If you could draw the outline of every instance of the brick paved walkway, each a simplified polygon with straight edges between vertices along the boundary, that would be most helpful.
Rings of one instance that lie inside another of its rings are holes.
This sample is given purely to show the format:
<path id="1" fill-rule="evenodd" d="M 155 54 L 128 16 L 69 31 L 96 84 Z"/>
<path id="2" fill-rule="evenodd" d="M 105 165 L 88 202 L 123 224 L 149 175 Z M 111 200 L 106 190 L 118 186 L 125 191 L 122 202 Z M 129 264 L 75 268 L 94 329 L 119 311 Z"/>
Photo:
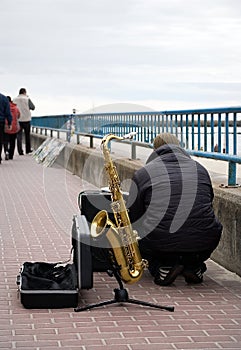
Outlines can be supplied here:
<path id="1" fill-rule="evenodd" d="M 72 216 L 78 212 L 77 201 L 78 194 L 81 190 L 92 188 L 89 184 L 81 182 L 79 178 L 58 167 L 44 168 L 33 160 L 31 156 L 16 156 L 13 161 L 3 161 L 0 167 L 0 196 L 1 200 L 0 213 L 0 241 L 1 245 L 0 284 L 0 349 L 43 349 L 52 350 L 62 348 L 87 350 L 112 349 L 124 350 L 193 349 L 241 349 L 241 279 L 209 260 L 204 284 L 196 286 L 186 285 L 184 280 L 180 276 L 171 287 L 157 287 L 146 271 L 140 283 L 128 287 L 130 297 L 161 304 L 176 306 L 173 313 L 130 304 L 118 305 L 116 304 L 76 314 L 73 309 L 58 309 L 28 310 L 23 308 L 17 296 L 16 276 L 22 263 L 26 261 L 42 261 L 53 262 L 67 259 L 70 251 Z M 94 288 L 89 291 L 82 291 L 80 295 L 80 303 L 91 303 L 101 300 L 112 299 L 112 292 L 116 285 L 115 280 L 103 273 L 96 273 L 94 277 Z"/>

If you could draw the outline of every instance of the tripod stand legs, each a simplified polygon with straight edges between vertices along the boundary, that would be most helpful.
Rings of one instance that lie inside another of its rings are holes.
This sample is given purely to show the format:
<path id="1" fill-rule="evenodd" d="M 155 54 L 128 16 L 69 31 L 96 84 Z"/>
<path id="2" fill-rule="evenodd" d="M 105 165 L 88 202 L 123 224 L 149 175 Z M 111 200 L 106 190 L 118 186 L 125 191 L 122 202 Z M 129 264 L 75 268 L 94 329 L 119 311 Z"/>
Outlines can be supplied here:
<path id="1" fill-rule="evenodd" d="M 114 299 L 94 304 L 92 304 L 82 307 L 78 307 L 74 309 L 75 312 L 79 312 L 91 309 L 97 307 L 103 306 L 116 303 L 121 303 L 123 302 L 135 304 L 145 306 L 161 309 L 166 310 L 172 312 L 174 311 L 174 307 L 170 306 L 162 306 L 157 304 L 149 303 L 147 302 L 129 298 L 127 290 L 123 288 L 115 288 L 114 291 L 115 295 Z"/>
<path id="2" fill-rule="evenodd" d="M 96 307 L 99 307 L 115 303 L 117 302 L 114 298 L 113 300 L 109 300 L 102 302 L 94 304 L 92 304 L 82 307 L 78 307 L 74 309 L 75 312 L 79 312 L 89 310 Z"/>
<path id="3" fill-rule="evenodd" d="M 174 307 L 172 306 L 164 306 L 156 304 L 150 303 L 144 301 L 140 301 L 135 299 L 128 299 L 126 302 L 139 305 L 148 306 L 153 308 L 162 309 L 167 311 L 174 312 Z"/>

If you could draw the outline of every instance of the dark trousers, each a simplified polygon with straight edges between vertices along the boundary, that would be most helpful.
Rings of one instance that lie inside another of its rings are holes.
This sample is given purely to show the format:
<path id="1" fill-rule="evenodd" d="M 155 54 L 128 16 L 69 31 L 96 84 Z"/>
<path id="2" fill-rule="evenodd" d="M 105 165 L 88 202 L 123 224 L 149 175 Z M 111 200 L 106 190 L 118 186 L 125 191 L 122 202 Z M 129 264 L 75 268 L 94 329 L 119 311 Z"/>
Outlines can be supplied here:
<path id="1" fill-rule="evenodd" d="M 9 159 L 13 159 L 13 157 L 15 149 L 17 135 L 16 133 L 14 134 L 5 134 L 6 140 L 6 144 L 5 142 L 4 147 L 5 153 L 8 152 L 9 154 Z"/>
<path id="2" fill-rule="evenodd" d="M 203 251 L 183 252 L 165 252 L 157 251 L 153 249 L 146 248 L 141 240 L 139 243 L 140 250 L 142 257 L 148 260 L 149 270 L 153 276 L 159 267 L 172 267 L 176 265 L 183 265 L 185 269 L 194 270 L 202 266 L 203 262 L 210 258 L 212 251 L 208 250 Z"/>
<path id="3" fill-rule="evenodd" d="M 8 153 L 9 145 L 9 134 L 8 134 L 4 132 L 3 141 L 3 146 L 5 155 L 6 153 L 7 151 Z"/>
<path id="4" fill-rule="evenodd" d="M 22 141 L 22 137 L 23 131 L 24 129 L 25 139 L 25 147 L 26 153 L 30 153 L 31 151 L 30 133 L 30 121 L 26 122 L 19 122 L 20 126 L 20 130 L 17 135 L 17 146 L 18 152 L 19 154 L 23 154 Z"/>
<path id="5" fill-rule="evenodd" d="M 2 151 L 2 147 L 4 143 L 4 130 L 5 124 L 4 122 L 0 122 L 0 163 L 2 159 L 1 157 Z"/>

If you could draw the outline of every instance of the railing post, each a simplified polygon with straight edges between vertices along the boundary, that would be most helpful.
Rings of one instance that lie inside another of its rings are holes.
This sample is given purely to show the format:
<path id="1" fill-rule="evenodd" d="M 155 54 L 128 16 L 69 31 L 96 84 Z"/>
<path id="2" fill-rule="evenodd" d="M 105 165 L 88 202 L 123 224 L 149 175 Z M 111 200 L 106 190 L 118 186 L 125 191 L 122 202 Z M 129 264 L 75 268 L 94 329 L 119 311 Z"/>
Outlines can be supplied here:
<path id="1" fill-rule="evenodd" d="M 131 158 L 132 160 L 136 160 L 136 145 L 133 143 L 131 143 Z"/>
<path id="2" fill-rule="evenodd" d="M 228 186 L 235 186 L 236 184 L 236 163 L 232 161 L 229 161 L 228 174 Z"/>
<path id="3" fill-rule="evenodd" d="M 222 126 L 221 113 L 219 113 L 218 116 L 218 152 L 221 153 L 222 151 Z"/>
<path id="4" fill-rule="evenodd" d="M 214 117 L 212 112 L 211 115 L 211 126 L 210 124 L 211 128 L 211 152 L 215 151 L 214 150 Z"/>
<path id="5" fill-rule="evenodd" d="M 233 154 L 236 155 L 237 153 L 237 117 L 235 112 L 233 115 Z"/>
<path id="6" fill-rule="evenodd" d="M 200 148 L 204 146 L 201 145 L 201 125 L 200 114 L 198 114 L 198 145 L 197 149 L 200 150 L 202 149 Z"/>
<path id="7" fill-rule="evenodd" d="M 90 136 L 90 148 L 93 148 L 93 136 Z"/>
<path id="8" fill-rule="evenodd" d="M 225 151 L 224 153 L 228 154 L 229 152 L 229 113 L 226 113 L 225 122 Z"/>

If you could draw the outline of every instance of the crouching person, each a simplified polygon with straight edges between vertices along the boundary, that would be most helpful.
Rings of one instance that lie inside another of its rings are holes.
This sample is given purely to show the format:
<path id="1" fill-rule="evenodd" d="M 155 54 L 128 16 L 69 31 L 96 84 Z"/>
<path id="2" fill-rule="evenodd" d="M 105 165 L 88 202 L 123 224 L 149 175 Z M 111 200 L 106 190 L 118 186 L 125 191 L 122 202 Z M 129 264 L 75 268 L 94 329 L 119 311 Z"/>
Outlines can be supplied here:
<path id="1" fill-rule="evenodd" d="M 193 160 L 179 144 L 178 139 L 173 135 L 166 132 L 157 136 L 154 141 L 154 150 L 147 161 L 145 166 L 135 172 L 129 192 L 128 204 L 130 220 L 141 238 L 139 242 L 142 257 L 149 261 L 149 270 L 153 277 L 156 284 L 163 286 L 172 284 L 178 275 L 183 275 L 187 283 L 202 283 L 203 275 L 207 268 L 205 263 L 219 243 L 221 237 L 222 225 L 215 216 L 212 204 L 214 195 L 211 181 L 207 170 L 199 163 Z"/>

